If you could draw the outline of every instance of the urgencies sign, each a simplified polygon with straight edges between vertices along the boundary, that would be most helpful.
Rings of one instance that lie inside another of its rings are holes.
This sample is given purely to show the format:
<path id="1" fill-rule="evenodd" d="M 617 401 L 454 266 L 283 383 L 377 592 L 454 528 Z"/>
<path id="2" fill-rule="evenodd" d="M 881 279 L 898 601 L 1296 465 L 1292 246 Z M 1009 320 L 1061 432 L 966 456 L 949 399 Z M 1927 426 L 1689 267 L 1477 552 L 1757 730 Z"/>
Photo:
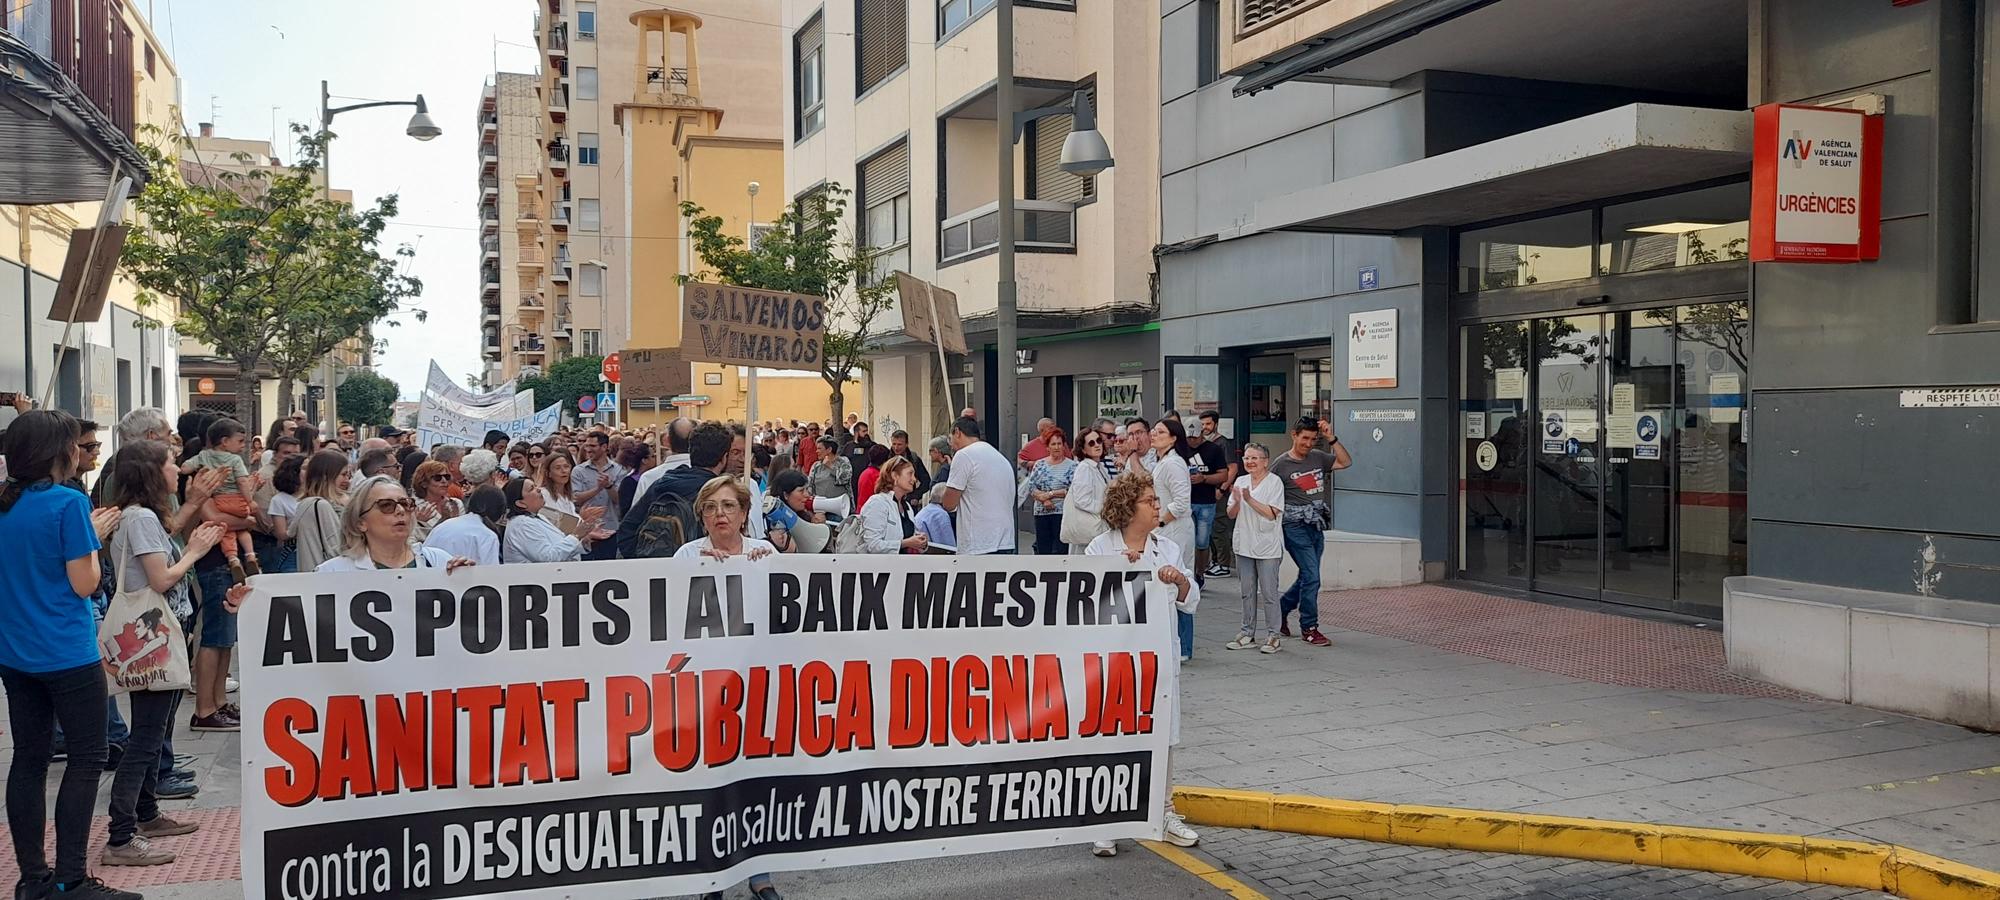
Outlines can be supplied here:
<path id="1" fill-rule="evenodd" d="M 1868 116 L 1859 110 L 1770 103 L 1755 109 L 1750 259 L 1760 262 L 1852 262 L 1879 258 L 1882 116 Z"/>

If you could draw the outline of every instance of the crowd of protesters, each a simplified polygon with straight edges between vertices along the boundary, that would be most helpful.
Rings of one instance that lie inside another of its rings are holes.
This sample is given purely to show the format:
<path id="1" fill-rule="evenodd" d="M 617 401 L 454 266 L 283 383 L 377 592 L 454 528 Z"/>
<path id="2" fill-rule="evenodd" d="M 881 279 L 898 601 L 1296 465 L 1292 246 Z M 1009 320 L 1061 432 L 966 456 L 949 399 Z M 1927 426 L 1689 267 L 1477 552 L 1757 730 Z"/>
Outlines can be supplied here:
<path id="1" fill-rule="evenodd" d="M 1226 648 L 1277 652 L 1297 609 L 1300 639 L 1324 647 L 1316 604 L 1332 472 L 1352 461 L 1325 420 L 1300 420 L 1283 452 L 1224 438 L 1215 412 L 1202 411 L 1193 430 L 1172 410 L 1159 420 L 1100 418 L 1073 436 L 1046 418 L 1011 461 L 994 447 L 971 409 L 921 446 L 899 429 L 881 444 L 854 414 L 841 421 L 739 424 L 681 419 L 648 428 L 566 427 L 532 444 L 490 431 L 480 446 L 418 446 L 417 434 L 387 426 L 364 440 L 346 423 L 325 437 L 299 414 L 276 421 L 260 436 L 229 417 L 190 411 L 171 426 L 159 409 L 137 409 L 117 423 L 117 451 L 99 472 L 100 426 L 60 412 L 23 409 L 0 438 L 0 535 L 17 562 L 0 568 L 0 600 L 13 624 L 0 631 L 0 663 L 16 744 L 8 775 L 7 818 L 28 896 L 139 897 L 90 877 L 86 850 L 101 773 L 111 769 L 109 840 L 97 859 L 102 866 L 158 866 L 177 858 L 160 840 L 198 830 L 161 812 L 158 800 L 193 797 L 200 789 L 190 758 L 175 754 L 171 737 L 183 707 L 192 731 L 237 731 L 242 723 L 229 674 L 246 579 L 260 573 L 332 572 L 632 558 L 762 558 L 775 553 L 1016 554 L 1024 521 L 1037 554 L 1119 555 L 1159 570 L 1159 580 L 1177 590 L 1179 662 L 1193 656 L 1193 615 L 1205 579 L 1237 575 L 1243 598 L 1243 630 Z M 107 693 L 96 630 L 111 596 L 138 583 L 163 595 L 193 646 L 191 689 L 132 692 L 129 722 Z M 63 758 L 53 867 L 43 852 L 48 766 Z M 1167 839 L 1191 847 L 1199 838 L 1169 810 Z M 1293 558 L 1300 574 L 1280 597 L 1277 584 L 1281 552 Z M 768 875 L 749 882 L 758 900 L 778 900 Z"/>

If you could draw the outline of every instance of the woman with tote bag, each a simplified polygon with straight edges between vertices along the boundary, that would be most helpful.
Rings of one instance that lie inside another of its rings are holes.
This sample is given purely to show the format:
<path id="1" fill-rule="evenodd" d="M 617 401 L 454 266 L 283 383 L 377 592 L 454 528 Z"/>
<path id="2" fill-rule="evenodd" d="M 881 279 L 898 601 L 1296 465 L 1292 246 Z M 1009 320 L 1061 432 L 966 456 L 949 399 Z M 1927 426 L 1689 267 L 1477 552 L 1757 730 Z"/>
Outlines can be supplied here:
<path id="1" fill-rule="evenodd" d="M 1060 538 L 1074 555 L 1083 555 L 1090 542 L 1108 529 L 1102 518 L 1103 497 L 1110 481 L 1106 461 L 1111 450 L 1105 437 L 1095 430 L 1080 432 L 1076 447 L 1076 465 L 1069 485 L 1062 516 Z"/>
<path id="2" fill-rule="evenodd" d="M 321 450 L 311 456 L 306 465 L 297 516 L 292 526 L 297 543 L 297 572 L 315 572 L 320 564 L 345 554 L 345 541 L 342 531 L 342 513 L 353 470 L 345 453 L 337 450 Z"/>
<path id="3" fill-rule="evenodd" d="M 217 522 L 202 523 L 189 534 L 185 555 L 175 548 L 165 528 L 178 471 L 166 444 L 141 440 L 121 446 L 110 464 L 116 490 L 110 504 L 122 510 L 120 526 L 111 538 L 109 550 L 116 569 L 118 588 L 105 621 L 110 636 L 100 634 L 109 658 L 117 660 L 116 649 L 161 634 L 180 645 L 177 678 L 169 674 L 130 692 L 130 737 L 114 775 L 109 796 L 109 840 L 99 859 L 105 866 L 149 866 L 175 862 L 174 851 L 152 844 L 153 839 L 194 833 L 199 826 L 171 818 L 160 811 L 156 792 L 160 752 L 191 678 L 185 652 L 186 629 L 193 624 L 194 610 L 187 578 L 196 562 L 227 535 L 226 526 Z M 163 606 L 174 622 L 143 627 L 153 613 L 146 606 Z"/>

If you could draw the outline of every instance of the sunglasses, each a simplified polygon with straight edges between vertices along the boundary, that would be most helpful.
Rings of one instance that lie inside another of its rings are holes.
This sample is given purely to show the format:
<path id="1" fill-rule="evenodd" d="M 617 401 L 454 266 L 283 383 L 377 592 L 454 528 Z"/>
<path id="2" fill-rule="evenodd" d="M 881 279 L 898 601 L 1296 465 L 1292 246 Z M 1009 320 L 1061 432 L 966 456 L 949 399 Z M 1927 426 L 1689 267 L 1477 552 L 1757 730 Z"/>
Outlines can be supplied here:
<path id="1" fill-rule="evenodd" d="M 102 442 L 96 441 L 91 441 L 78 444 L 81 449 L 88 452 L 96 452 L 102 446 Z"/>
<path id="2" fill-rule="evenodd" d="M 451 480 L 451 476 L 448 474 L 438 474 L 430 477 L 430 481 L 434 483 L 447 483 Z"/>
<path id="3" fill-rule="evenodd" d="M 400 498 L 384 498 L 373 501 L 370 508 L 374 511 L 385 514 L 394 514 L 399 508 L 404 511 L 412 511 L 417 505 L 416 501 L 407 497 Z"/>
<path id="4" fill-rule="evenodd" d="M 527 454 L 528 458 L 535 459 L 543 458 L 546 454 L 542 452 L 532 452 Z"/>

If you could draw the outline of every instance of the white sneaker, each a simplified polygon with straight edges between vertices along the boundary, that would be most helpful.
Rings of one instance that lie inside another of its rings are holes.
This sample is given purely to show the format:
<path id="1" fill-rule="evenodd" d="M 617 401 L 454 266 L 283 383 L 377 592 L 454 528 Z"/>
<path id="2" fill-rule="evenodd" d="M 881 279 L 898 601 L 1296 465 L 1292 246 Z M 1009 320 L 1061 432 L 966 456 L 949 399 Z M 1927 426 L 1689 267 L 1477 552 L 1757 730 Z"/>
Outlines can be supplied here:
<path id="1" fill-rule="evenodd" d="M 235 678 L 226 678 L 225 687 L 225 692 L 229 694 L 237 693 L 240 689 L 240 682 Z"/>
<path id="2" fill-rule="evenodd" d="M 1250 649 L 1257 646 L 1256 642 L 1249 634 L 1239 634 L 1236 638 L 1225 644 L 1225 648 L 1231 650 L 1239 650 Z"/>
<path id="3" fill-rule="evenodd" d="M 1280 641 L 1278 636 L 1272 635 L 1260 648 L 1260 653 L 1272 654 L 1280 651 Z"/>
<path id="4" fill-rule="evenodd" d="M 1164 838 L 1167 842 L 1179 847 L 1193 847 L 1199 843 L 1199 835 L 1185 823 L 1184 819 L 1176 812 L 1169 811 L 1165 815 Z"/>
<path id="5" fill-rule="evenodd" d="M 1115 843 L 1110 841 L 1098 841 L 1093 843 L 1092 852 L 1094 856 L 1107 858 L 1116 856 L 1117 852 L 1117 848 Z"/>

